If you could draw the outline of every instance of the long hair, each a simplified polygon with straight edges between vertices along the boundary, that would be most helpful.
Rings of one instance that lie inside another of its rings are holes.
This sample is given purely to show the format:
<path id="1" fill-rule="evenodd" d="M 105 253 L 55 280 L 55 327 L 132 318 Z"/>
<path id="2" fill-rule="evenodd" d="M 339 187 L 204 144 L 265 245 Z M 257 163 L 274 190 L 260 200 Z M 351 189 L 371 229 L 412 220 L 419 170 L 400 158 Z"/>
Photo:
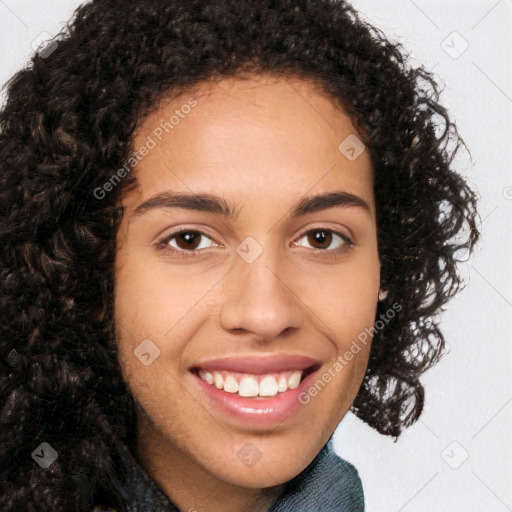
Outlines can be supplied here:
<path id="1" fill-rule="evenodd" d="M 0 461 L 0 511 L 87 511 L 94 492 L 104 492 L 123 510 L 124 457 L 134 449 L 136 427 L 134 402 L 125 385 L 116 354 L 113 315 L 113 269 L 116 231 L 123 214 L 118 200 L 133 180 L 130 176 L 101 200 L 93 194 L 131 157 L 134 130 L 163 97 L 178 94 L 203 81 L 260 72 L 315 81 L 332 101 L 350 115 L 369 153 L 373 165 L 382 289 L 389 293 L 378 305 L 376 321 L 397 303 L 403 309 L 375 332 L 367 371 L 351 411 L 383 435 L 396 436 L 420 417 L 425 394 L 419 376 L 441 358 L 445 343 L 436 318 L 444 305 L 464 285 L 456 268 L 461 256 L 471 251 L 478 237 L 475 195 L 451 164 L 462 142 L 444 107 L 439 104 L 439 90 L 433 76 L 422 67 L 410 68 L 402 48 L 360 19 L 348 2 L 335 0 L 94 0 L 77 9 L 69 25 L 59 35 L 53 52 L 36 53 L 29 64 L 9 81 L 5 106 L 0 113 Z M 48 443 L 58 456 L 45 470 L 35 461 L 41 443 Z"/>

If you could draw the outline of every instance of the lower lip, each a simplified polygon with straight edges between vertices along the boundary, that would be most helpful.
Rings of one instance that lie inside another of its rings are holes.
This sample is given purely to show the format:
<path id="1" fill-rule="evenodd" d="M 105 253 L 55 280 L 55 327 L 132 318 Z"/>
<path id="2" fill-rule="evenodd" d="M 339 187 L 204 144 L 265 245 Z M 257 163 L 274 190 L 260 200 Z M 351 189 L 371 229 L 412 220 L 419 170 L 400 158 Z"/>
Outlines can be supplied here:
<path id="1" fill-rule="evenodd" d="M 275 427 L 296 413 L 303 404 L 299 400 L 299 395 L 311 386 L 318 369 L 305 377 L 297 388 L 288 390 L 273 397 L 262 399 L 247 398 L 221 390 L 205 382 L 196 373 L 190 372 L 209 398 L 214 410 L 220 410 L 230 417 L 247 426 Z"/>

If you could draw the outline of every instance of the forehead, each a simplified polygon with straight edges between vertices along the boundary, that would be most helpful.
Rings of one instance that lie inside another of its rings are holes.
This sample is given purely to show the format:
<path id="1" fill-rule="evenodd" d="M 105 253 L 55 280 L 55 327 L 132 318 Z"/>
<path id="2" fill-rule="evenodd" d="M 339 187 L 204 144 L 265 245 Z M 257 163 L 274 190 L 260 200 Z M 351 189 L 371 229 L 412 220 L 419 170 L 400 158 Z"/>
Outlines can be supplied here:
<path id="1" fill-rule="evenodd" d="M 142 148 L 150 138 L 155 145 L 133 171 L 139 185 L 137 192 L 140 200 L 167 188 L 190 191 L 221 190 L 236 197 L 249 191 L 253 194 L 273 194 L 274 198 L 307 194 L 312 188 L 323 189 L 343 188 L 348 192 L 363 196 L 369 204 L 373 204 L 372 171 L 369 158 L 365 150 L 353 161 L 345 152 L 345 141 L 359 141 L 360 137 L 349 116 L 313 82 L 299 79 L 260 75 L 246 79 L 229 78 L 214 82 L 201 83 L 177 96 L 163 98 L 159 107 L 149 114 L 137 128 L 134 139 L 134 149 Z"/>

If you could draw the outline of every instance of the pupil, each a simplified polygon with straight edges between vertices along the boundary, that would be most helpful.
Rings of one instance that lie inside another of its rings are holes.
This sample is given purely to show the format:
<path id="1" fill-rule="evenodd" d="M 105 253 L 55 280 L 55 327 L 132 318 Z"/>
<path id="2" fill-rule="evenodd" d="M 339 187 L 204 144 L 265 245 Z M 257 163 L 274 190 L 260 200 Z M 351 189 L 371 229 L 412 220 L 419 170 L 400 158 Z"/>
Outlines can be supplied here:
<path id="1" fill-rule="evenodd" d="M 315 230 L 314 229 L 312 238 L 314 242 L 318 243 L 321 245 L 326 246 L 328 247 L 330 243 L 331 235 L 330 233 L 322 230 Z"/>
<path id="2" fill-rule="evenodd" d="M 198 245 L 197 242 L 199 239 L 199 233 L 195 232 L 186 232 L 179 235 L 178 240 L 186 241 L 185 242 L 185 248 L 189 248 L 188 249 L 192 248 L 193 249 Z"/>

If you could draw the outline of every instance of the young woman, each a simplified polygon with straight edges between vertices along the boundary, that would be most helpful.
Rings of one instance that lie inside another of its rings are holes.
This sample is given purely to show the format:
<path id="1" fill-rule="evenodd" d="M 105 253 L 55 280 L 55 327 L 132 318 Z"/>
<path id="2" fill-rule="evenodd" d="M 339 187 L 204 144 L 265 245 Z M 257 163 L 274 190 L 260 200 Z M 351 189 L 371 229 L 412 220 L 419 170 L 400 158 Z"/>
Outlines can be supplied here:
<path id="1" fill-rule="evenodd" d="M 437 85 L 425 69 L 410 69 L 399 49 L 374 28 L 362 22 L 348 3 L 334 0 L 122 0 L 94 0 L 78 9 L 68 30 L 10 81 L 6 105 L 0 115 L 1 356 L 0 399 L 1 511 L 86 511 L 110 508 L 120 511 L 363 511 L 363 490 L 356 469 L 333 453 L 331 435 L 349 409 L 383 435 L 396 436 L 420 417 L 424 396 L 420 375 L 439 360 L 445 344 L 435 316 L 462 285 L 456 266 L 460 252 L 471 251 L 477 239 L 475 195 L 450 165 L 461 141 L 438 97 Z"/>

